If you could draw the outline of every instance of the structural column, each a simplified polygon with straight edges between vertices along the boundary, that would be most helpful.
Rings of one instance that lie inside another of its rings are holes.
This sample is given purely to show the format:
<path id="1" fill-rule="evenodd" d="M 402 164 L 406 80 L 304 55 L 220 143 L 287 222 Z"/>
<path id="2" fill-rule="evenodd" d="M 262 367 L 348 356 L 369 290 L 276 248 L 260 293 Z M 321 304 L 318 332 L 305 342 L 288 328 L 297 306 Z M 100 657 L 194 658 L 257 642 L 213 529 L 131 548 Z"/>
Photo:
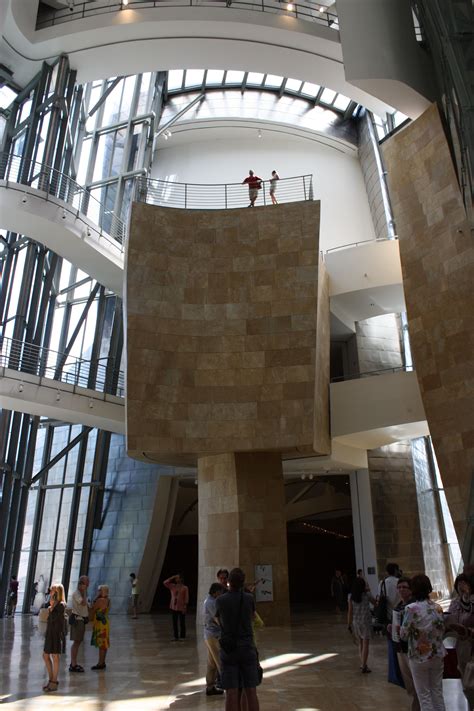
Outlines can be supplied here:
<path id="1" fill-rule="evenodd" d="M 198 458 L 199 514 L 199 570 L 198 601 L 203 600 L 211 583 L 216 581 L 216 572 L 221 566 L 230 569 L 237 566 L 243 568 L 248 584 L 255 581 L 255 565 L 271 565 L 273 576 L 273 601 L 259 603 L 258 610 L 266 624 L 287 624 L 289 620 L 289 599 L 286 520 L 281 455 L 277 453 L 228 453 Z"/>

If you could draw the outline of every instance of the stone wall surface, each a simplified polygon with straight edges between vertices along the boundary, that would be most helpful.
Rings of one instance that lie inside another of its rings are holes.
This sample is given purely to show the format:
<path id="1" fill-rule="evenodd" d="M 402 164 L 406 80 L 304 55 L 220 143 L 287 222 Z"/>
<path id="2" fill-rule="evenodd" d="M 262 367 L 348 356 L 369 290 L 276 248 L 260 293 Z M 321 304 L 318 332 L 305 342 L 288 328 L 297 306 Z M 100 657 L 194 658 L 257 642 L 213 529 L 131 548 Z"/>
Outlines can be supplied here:
<path id="1" fill-rule="evenodd" d="M 215 581 L 216 571 L 221 567 L 229 569 L 236 566 L 241 567 L 246 574 L 246 581 L 254 583 L 255 564 L 272 565 L 273 571 L 274 601 L 259 604 L 259 613 L 267 624 L 289 624 L 289 598 L 285 499 L 281 458 L 278 453 L 231 453 L 198 458 L 199 513 L 199 581 L 198 600 L 204 599 L 211 583 Z"/>
<path id="2" fill-rule="evenodd" d="M 321 442 L 326 452 L 329 448 L 327 393 L 329 378 L 329 356 L 321 361 L 315 398 L 315 355 L 321 333 L 325 337 L 329 354 L 329 329 L 317 328 L 319 203 L 310 201 L 259 208 L 209 211 L 160 208 L 143 204 L 133 205 L 127 261 L 127 430 L 129 455 L 144 458 L 144 453 L 160 462 L 194 464 L 198 454 L 257 450 L 291 453 L 305 448 L 313 453 L 313 442 Z M 315 434 L 315 408 L 321 408 L 316 423 L 321 432 Z"/>
<path id="3" fill-rule="evenodd" d="M 464 536 L 471 479 L 474 469 L 474 245 L 438 109 L 434 104 L 422 116 L 384 143 L 383 148 L 398 235 L 412 351 L 430 431 L 453 520 L 461 543 Z"/>
<path id="4" fill-rule="evenodd" d="M 424 560 L 418 512 L 417 496 L 410 442 L 401 442 L 368 451 L 368 464 L 372 501 L 378 572 L 381 577 L 388 562 L 397 562 L 404 573 L 410 575 L 424 570 Z"/>
<path id="5" fill-rule="evenodd" d="M 356 333 L 359 367 L 359 372 L 365 373 L 403 365 L 403 358 L 401 345 L 399 317 L 395 314 L 386 314 L 361 321 L 356 323 Z"/>

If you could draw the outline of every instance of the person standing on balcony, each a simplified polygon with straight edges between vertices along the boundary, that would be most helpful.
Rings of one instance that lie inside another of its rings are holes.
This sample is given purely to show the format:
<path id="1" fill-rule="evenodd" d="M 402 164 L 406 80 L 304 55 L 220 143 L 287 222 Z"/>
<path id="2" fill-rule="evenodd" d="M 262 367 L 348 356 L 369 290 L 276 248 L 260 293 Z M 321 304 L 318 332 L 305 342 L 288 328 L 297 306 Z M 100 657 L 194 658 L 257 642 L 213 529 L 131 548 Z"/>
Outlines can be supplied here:
<path id="1" fill-rule="evenodd" d="M 253 170 L 249 170 L 249 176 L 243 180 L 242 184 L 247 184 L 249 189 L 249 195 L 250 203 L 247 207 L 254 207 L 254 204 L 258 196 L 258 192 L 261 188 L 262 179 L 254 174 Z"/>
<path id="2" fill-rule="evenodd" d="M 271 174 L 270 185 L 270 189 L 269 191 L 271 199 L 273 205 L 278 204 L 275 194 L 277 185 L 277 181 L 280 179 L 278 174 L 274 169 Z"/>

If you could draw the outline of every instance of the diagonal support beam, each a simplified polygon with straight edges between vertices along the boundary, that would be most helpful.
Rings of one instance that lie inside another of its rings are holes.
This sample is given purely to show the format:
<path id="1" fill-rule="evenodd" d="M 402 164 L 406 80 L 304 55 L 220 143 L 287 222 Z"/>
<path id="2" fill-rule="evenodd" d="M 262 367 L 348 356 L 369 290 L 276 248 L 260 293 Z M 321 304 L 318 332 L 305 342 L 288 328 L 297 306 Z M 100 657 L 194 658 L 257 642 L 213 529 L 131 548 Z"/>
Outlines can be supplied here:
<path id="1" fill-rule="evenodd" d="M 52 459 L 36 474 L 28 482 L 24 482 L 29 488 L 42 477 L 42 475 L 54 466 L 90 432 L 93 428 L 88 426 L 84 426 L 81 432 Z"/>
<path id="2" fill-rule="evenodd" d="M 86 318 L 91 305 L 95 299 L 101 285 L 97 282 L 91 292 L 72 335 L 63 353 L 62 353 L 57 365 L 54 376 L 56 380 L 60 378 L 64 365 L 78 335 Z"/>
<path id="3" fill-rule="evenodd" d="M 111 93 L 124 77 L 125 76 L 120 76 L 115 78 L 109 86 L 103 93 L 99 99 L 89 112 L 88 115 L 90 117 L 97 111 Z"/>

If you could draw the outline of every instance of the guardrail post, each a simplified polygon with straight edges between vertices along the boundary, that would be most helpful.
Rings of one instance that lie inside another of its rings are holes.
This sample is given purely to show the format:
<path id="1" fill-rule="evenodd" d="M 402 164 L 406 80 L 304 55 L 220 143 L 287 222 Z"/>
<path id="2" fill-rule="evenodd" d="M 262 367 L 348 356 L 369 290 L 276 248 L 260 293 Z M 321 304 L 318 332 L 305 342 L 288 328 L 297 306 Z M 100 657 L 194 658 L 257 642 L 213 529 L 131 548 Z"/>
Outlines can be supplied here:
<path id="1" fill-rule="evenodd" d="M 225 208 L 226 210 L 228 205 L 227 202 L 227 184 L 225 184 Z"/>
<path id="2" fill-rule="evenodd" d="M 185 183 L 185 202 L 184 200 L 185 204 L 184 203 L 185 210 L 187 207 L 187 183 Z"/>
<path id="3" fill-rule="evenodd" d="M 303 176 L 303 181 L 304 197 L 305 202 L 307 199 L 306 193 L 305 176 Z"/>
<path id="4" fill-rule="evenodd" d="M 266 188 L 265 181 L 263 181 L 263 194 L 264 206 L 266 206 L 266 197 L 265 190 Z"/>

